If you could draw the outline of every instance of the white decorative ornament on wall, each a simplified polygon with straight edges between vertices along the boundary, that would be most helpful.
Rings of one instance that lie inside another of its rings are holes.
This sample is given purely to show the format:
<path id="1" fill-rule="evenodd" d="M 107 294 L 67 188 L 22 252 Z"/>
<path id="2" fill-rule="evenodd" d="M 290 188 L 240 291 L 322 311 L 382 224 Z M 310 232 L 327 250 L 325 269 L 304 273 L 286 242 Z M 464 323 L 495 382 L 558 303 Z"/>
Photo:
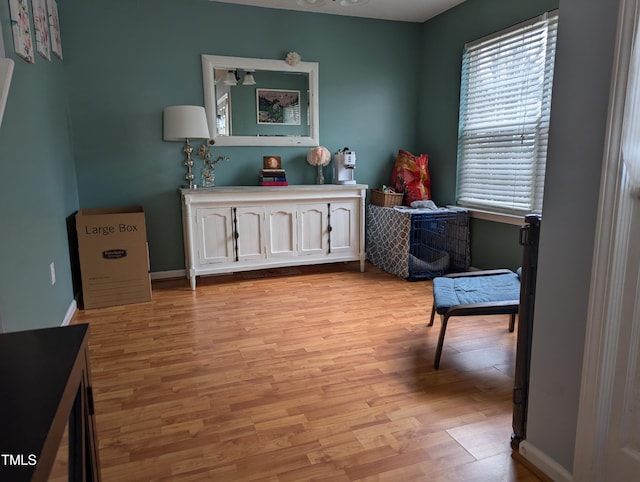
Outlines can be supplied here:
<path id="1" fill-rule="evenodd" d="M 300 55 L 296 52 L 290 52 L 286 54 L 285 60 L 288 65 L 293 66 L 297 65 L 301 60 L 301 59 Z"/>

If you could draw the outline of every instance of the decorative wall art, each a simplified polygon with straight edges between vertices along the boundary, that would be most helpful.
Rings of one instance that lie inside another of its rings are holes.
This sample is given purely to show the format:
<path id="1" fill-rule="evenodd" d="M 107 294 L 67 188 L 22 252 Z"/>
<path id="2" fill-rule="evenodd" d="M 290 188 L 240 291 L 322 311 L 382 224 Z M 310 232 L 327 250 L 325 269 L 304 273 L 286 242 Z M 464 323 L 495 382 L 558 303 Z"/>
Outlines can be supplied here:
<path id="1" fill-rule="evenodd" d="M 33 40 L 32 38 L 27 0 L 9 0 L 11 22 L 13 33 L 15 53 L 30 63 L 34 63 L 35 59 L 34 57 Z"/>
<path id="2" fill-rule="evenodd" d="M 59 59 L 63 59 L 61 41 L 60 27 L 57 4 L 56 0 L 47 0 L 48 18 L 51 42 L 51 48 L 53 52 Z"/>
<path id="3" fill-rule="evenodd" d="M 48 21 L 47 10 L 45 0 L 32 0 L 33 15 L 36 44 L 36 49 L 39 54 L 47 60 L 51 60 L 50 50 L 50 38 Z"/>
<path id="4" fill-rule="evenodd" d="M 256 89 L 257 101 L 257 124 L 300 125 L 300 91 L 296 90 L 268 89 Z"/>

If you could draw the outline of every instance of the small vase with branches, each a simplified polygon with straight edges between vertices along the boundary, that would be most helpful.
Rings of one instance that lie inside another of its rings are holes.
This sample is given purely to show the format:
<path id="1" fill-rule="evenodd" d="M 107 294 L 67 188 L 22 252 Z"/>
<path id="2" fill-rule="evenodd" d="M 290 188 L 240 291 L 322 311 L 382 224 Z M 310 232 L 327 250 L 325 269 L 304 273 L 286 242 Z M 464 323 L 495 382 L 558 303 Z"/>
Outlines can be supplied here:
<path id="1" fill-rule="evenodd" d="M 202 172 L 202 187 L 211 187 L 215 186 L 215 167 L 218 162 L 230 159 L 226 156 L 219 156 L 215 159 L 212 159 L 211 153 L 209 149 L 209 144 L 203 143 L 198 150 L 198 154 L 203 160 L 204 166 Z"/>

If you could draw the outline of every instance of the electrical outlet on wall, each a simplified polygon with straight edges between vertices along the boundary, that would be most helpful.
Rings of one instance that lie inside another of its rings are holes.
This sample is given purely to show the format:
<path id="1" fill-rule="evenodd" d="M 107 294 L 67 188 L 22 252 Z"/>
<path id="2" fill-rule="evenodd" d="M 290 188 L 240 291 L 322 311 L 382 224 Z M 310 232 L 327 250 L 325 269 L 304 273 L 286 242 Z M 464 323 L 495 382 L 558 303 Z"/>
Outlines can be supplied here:
<path id="1" fill-rule="evenodd" d="M 50 265 L 50 273 L 51 285 L 54 285 L 56 281 L 55 266 L 54 262 L 51 262 Z"/>

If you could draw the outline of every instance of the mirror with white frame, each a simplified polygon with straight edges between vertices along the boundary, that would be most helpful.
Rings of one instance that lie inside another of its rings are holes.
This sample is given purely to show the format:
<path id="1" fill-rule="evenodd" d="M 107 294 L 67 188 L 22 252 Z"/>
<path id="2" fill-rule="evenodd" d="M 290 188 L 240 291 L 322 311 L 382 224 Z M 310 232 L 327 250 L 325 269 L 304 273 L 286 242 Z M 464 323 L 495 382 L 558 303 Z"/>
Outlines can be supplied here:
<path id="1" fill-rule="evenodd" d="M 211 138 L 217 146 L 319 146 L 318 83 L 318 62 L 299 62 L 293 66 L 282 60 L 217 56 L 204 54 L 202 60 L 205 107 Z"/>

